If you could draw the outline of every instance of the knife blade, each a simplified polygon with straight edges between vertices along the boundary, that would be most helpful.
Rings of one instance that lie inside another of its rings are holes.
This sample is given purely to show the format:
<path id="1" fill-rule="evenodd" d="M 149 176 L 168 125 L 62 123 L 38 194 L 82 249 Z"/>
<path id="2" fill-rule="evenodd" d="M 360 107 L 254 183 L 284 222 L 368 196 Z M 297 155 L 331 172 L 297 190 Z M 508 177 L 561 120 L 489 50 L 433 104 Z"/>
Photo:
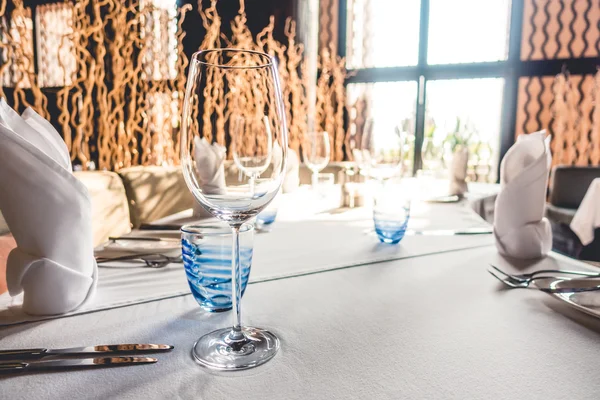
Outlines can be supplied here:
<path id="1" fill-rule="evenodd" d="M 36 370 L 61 369 L 90 368 L 97 367 L 109 367 L 156 363 L 158 361 L 156 358 L 144 357 L 107 357 L 103 358 L 81 359 L 54 360 L 46 361 L 20 362 L 0 363 L 0 373 L 33 371 Z"/>
<path id="2" fill-rule="evenodd" d="M 569 279 L 550 277 L 540 277 L 533 280 L 534 286 L 541 291 L 548 293 L 578 293 L 594 291 L 600 291 L 600 279 L 594 278 L 581 278 Z"/>
<path id="3" fill-rule="evenodd" d="M 493 227 L 483 227 L 481 228 L 471 228 L 455 230 L 450 229 L 430 230 L 407 230 L 406 235 L 423 235 L 438 236 L 461 235 L 470 235 L 493 234 Z"/>
<path id="4" fill-rule="evenodd" d="M 175 224 L 143 224 L 137 229 L 142 230 L 146 230 L 165 231 L 180 231 L 182 226 L 183 225 Z"/>
<path id="5" fill-rule="evenodd" d="M 175 346 L 160 344 L 119 344 L 115 345 L 99 345 L 95 346 L 51 349 L 44 348 L 24 349 L 0 350 L 0 360 L 42 359 L 42 358 L 54 356 L 68 357 L 73 356 L 91 356 L 121 354 L 136 354 L 164 352 L 172 350 Z"/>

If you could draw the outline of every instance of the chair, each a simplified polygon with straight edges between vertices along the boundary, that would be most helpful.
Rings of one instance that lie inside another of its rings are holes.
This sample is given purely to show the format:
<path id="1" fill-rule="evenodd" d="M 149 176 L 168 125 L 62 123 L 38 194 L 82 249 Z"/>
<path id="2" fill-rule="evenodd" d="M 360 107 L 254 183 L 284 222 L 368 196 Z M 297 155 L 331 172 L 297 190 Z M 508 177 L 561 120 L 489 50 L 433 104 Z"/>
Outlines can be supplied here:
<path id="1" fill-rule="evenodd" d="M 584 247 L 575 233 L 571 230 L 569 226 L 591 183 L 596 178 L 600 178 L 600 167 L 557 166 L 552 170 L 549 201 L 546 208 L 546 215 L 551 223 L 553 236 L 553 250 L 573 258 L 592 261 L 600 261 L 600 229 L 596 229 L 594 242 Z"/>

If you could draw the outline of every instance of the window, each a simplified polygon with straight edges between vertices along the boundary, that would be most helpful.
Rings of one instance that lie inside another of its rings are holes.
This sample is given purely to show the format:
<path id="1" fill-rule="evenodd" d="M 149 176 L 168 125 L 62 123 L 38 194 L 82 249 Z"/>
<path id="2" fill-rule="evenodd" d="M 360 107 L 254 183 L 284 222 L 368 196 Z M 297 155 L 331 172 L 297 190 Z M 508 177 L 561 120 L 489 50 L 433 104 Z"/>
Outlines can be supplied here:
<path id="1" fill-rule="evenodd" d="M 348 86 L 348 100 L 351 105 L 350 115 L 351 131 L 359 137 L 363 121 L 367 119 L 398 118 L 403 125 L 410 125 L 412 132 L 412 171 L 423 168 L 439 168 L 451 154 L 443 155 L 445 139 L 457 129 L 469 131 L 471 152 L 470 175 L 474 180 L 492 181 L 496 179 L 500 147 L 501 115 L 505 82 L 504 74 L 509 42 L 510 0 L 407 0 L 399 1 L 377 0 L 345 0 L 346 14 L 346 43 L 342 43 L 352 74 Z M 430 154 L 433 143 L 440 154 Z"/>
<path id="2" fill-rule="evenodd" d="M 418 64 L 419 26 L 419 1 L 407 0 L 400 1 L 378 0 L 348 0 L 347 61 L 348 68 L 363 68 L 405 66 L 413 66 Z"/>
<path id="3" fill-rule="evenodd" d="M 431 65 L 482 62 L 490 62 L 506 60 L 508 53 L 508 43 L 510 0 L 490 0 L 486 1 L 476 0 L 430 0 L 427 62 Z"/>

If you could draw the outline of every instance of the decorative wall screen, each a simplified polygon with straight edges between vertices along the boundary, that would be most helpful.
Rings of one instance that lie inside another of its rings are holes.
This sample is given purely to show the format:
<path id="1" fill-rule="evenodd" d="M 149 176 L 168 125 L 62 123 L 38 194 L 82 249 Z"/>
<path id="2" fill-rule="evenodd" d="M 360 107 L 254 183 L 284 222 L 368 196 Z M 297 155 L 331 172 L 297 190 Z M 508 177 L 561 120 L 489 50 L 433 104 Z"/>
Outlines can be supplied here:
<path id="1" fill-rule="evenodd" d="M 591 73 L 575 73 L 566 71 L 556 76 L 521 77 L 519 80 L 517 114 L 515 130 L 516 135 L 547 129 L 552 136 L 553 164 L 600 165 L 600 75 Z M 526 0 L 523 12 L 523 29 L 520 58 L 524 61 L 532 60 L 557 61 L 568 59 L 594 59 L 600 68 L 600 3 L 595 0 Z"/>
<path id="2" fill-rule="evenodd" d="M 227 4 L 239 7 L 237 13 L 229 22 L 231 31 L 226 34 L 222 27 L 223 22 L 217 11 L 217 0 L 200 1 L 177 8 L 177 0 L 83 0 L 59 2 L 30 9 L 20 0 L 0 0 L 0 92 L 18 112 L 30 105 L 49 120 L 62 134 L 74 163 L 84 169 L 93 168 L 116 170 L 135 165 L 177 165 L 179 161 L 179 130 L 189 53 L 184 52 L 183 39 L 186 34 L 182 28 L 186 13 L 195 7 L 204 28 L 187 34 L 203 33 L 200 48 L 233 47 L 267 52 L 277 57 L 288 124 L 290 147 L 299 152 L 308 124 L 308 110 L 313 110 L 312 117 L 317 127 L 329 133 L 332 145 L 332 162 L 346 159 L 345 88 L 346 71 L 344 60 L 337 55 L 335 45 L 323 48 L 318 59 L 319 74 L 316 84 L 316 103 L 308 104 L 306 69 L 303 45 L 296 41 L 296 23 L 289 17 L 285 22 L 284 34 L 286 44 L 274 39 L 275 20 L 271 17 L 269 24 L 256 35 L 248 27 L 244 0 Z M 205 94 L 206 116 L 219 119 L 216 133 L 202 126 L 204 137 L 226 146 L 230 146 L 225 121 L 230 113 L 219 89 L 223 81 L 214 81 L 211 92 Z"/>
<path id="3" fill-rule="evenodd" d="M 598 126 L 598 77 L 594 78 L 600 58 L 600 3 L 596 0 L 497 0 L 491 1 L 469 0 L 409 0 L 391 3 L 384 0 L 340 0 L 340 52 L 347 57 L 350 70 L 349 84 L 412 81 L 418 84 L 417 105 L 414 116 L 415 170 L 435 164 L 435 157 L 430 157 L 431 126 L 445 125 L 448 118 L 429 109 L 428 104 L 438 103 L 442 99 L 458 113 L 465 110 L 471 126 L 478 119 L 478 136 L 490 139 L 485 143 L 478 143 L 470 160 L 470 179 L 495 180 L 499 161 L 518 135 L 546 128 L 553 137 L 554 164 L 598 164 L 600 134 Z M 473 79 L 491 80 L 500 86 L 499 90 L 472 92 L 481 104 L 472 104 L 471 99 L 460 100 Z M 429 86 L 447 80 L 456 80 L 454 94 L 429 92 Z M 366 119 L 356 113 L 371 109 L 368 99 L 358 99 L 350 120 L 352 131 L 353 118 Z M 381 61 L 376 55 L 379 46 L 389 52 L 381 51 Z M 379 40 L 376 32 L 386 30 Z M 397 23 L 388 22 L 392 15 Z M 489 111 L 489 115 L 483 118 L 481 114 Z M 418 49 L 409 45 L 419 43 Z M 331 5 L 331 0 L 321 0 Z"/>

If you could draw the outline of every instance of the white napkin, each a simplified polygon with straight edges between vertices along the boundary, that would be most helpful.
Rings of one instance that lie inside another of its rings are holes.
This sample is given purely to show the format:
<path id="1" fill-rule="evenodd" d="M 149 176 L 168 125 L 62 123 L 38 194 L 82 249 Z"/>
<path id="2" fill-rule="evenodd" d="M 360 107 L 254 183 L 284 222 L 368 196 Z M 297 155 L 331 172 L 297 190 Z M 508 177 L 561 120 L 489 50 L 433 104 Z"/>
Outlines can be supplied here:
<path id="1" fill-rule="evenodd" d="M 94 295 L 97 278 L 97 268 L 93 253 L 93 242 L 91 204 L 86 187 L 73 176 L 68 152 L 60 136 L 49 123 L 29 108 L 22 117 L 9 107 L 4 100 L 0 98 L 0 188 L 0 208 L 18 246 L 10 252 L 7 262 L 7 280 L 10 296 L 16 296 L 24 292 L 22 310 L 30 314 L 43 315 L 60 314 L 76 309 Z"/>
<path id="2" fill-rule="evenodd" d="M 453 154 L 450 170 L 450 183 L 449 194 L 462 196 L 468 191 L 468 187 L 466 181 L 467 176 L 468 160 L 469 153 L 467 148 L 465 147 L 456 150 Z"/>
<path id="3" fill-rule="evenodd" d="M 594 232 L 596 228 L 600 227 L 600 178 L 597 178 L 592 181 L 580 205 L 577 210 L 573 219 L 570 225 L 571 229 L 579 238 L 582 244 L 585 246 L 591 243 L 594 239 Z"/>
<path id="4" fill-rule="evenodd" d="M 297 153 L 292 149 L 288 147 L 287 152 L 286 171 L 284 181 L 282 185 L 282 193 L 290 193 L 294 191 L 299 187 L 300 183 L 299 171 L 300 165 L 300 161 Z M 278 144 L 275 145 L 279 146 Z"/>
<path id="5" fill-rule="evenodd" d="M 501 164 L 500 172 L 501 178 L 501 189 L 495 204 L 494 233 L 498 250 L 503 255 L 521 259 L 529 259 L 543 257 L 549 252 L 552 246 L 552 235 L 549 221 L 544 216 L 547 186 L 551 160 L 549 145 L 550 137 L 545 138 L 546 134 L 545 130 L 526 135 L 520 135 L 515 143 L 507 152 Z"/>
<path id="6" fill-rule="evenodd" d="M 224 194 L 226 186 L 224 165 L 224 161 L 226 156 L 226 148 L 216 143 L 211 144 L 204 138 L 195 137 L 194 141 L 195 145 L 195 154 L 196 166 L 200 185 L 203 191 L 208 194 Z M 211 217 L 212 215 L 198 204 L 194 202 L 194 217 L 203 218 Z"/>

